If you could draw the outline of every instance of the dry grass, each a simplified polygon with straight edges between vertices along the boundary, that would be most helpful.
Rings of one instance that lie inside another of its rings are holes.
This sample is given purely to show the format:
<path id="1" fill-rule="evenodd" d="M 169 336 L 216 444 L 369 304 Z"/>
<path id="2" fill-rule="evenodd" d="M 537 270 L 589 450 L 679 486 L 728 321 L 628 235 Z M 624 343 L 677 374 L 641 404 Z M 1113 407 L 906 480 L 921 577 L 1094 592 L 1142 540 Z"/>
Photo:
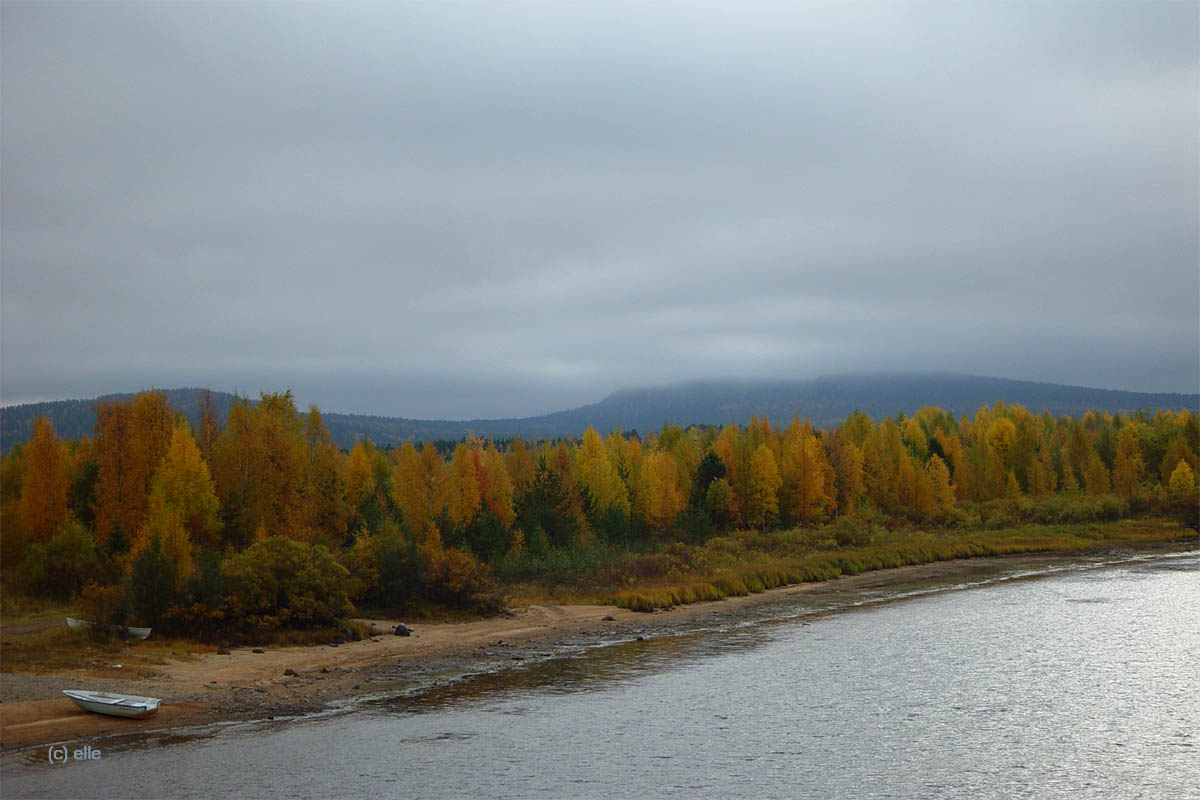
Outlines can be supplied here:
<path id="1" fill-rule="evenodd" d="M 113 663 L 136 674 L 154 671 L 153 667 L 163 664 L 167 658 L 186 658 L 192 653 L 210 651 L 213 647 L 182 638 L 166 638 L 155 636 L 143 641 L 128 639 L 100 631 L 77 631 L 66 628 L 66 616 L 79 616 L 78 609 L 69 604 L 27 596 L 6 590 L 0 605 L 0 672 L 50 673 L 61 670 L 79 670 L 111 677 Z"/>
<path id="2" fill-rule="evenodd" d="M 604 551 L 594 544 L 537 565 L 546 569 L 534 577 L 510 578 L 503 586 L 510 606 L 542 604 L 612 604 L 644 610 L 754 593 L 792 583 L 819 581 L 872 570 L 967 557 L 1024 553 L 1071 552 L 1129 544 L 1161 542 L 1195 535 L 1173 522 L 1158 520 L 1130 520 L 1043 525 L 1027 524 L 996 530 L 979 529 L 950 531 L 886 530 L 879 526 L 855 525 L 848 519 L 824 528 L 772 531 L 737 530 L 698 545 L 673 544 L 657 552 Z M 835 539 L 850 527 L 857 528 L 849 538 L 858 544 L 839 547 Z"/>
<path id="3" fill-rule="evenodd" d="M 130 640 L 102 632 L 69 630 L 64 623 L 58 626 L 23 632 L 14 632 L 4 625 L 0 625 L 0 671 L 46 674 L 64 670 L 81 670 L 87 673 L 100 673 L 111 678 L 113 664 L 121 664 L 123 669 L 139 675 L 152 674 L 155 666 L 163 664 L 167 658 L 186 659 L 190 654 L 215 649 L 209 646 L 183 639 L 152 638 L 144 641 Z"/>
<path id="4" fill-rule="evenodd" d="M 821 581 L 870 571 L 952 559 L 1026 553 L 1075 552 L 1190 538 L 1195 534 L 1171 522 L 1128 520 L 1116 522 L 1042 526 L 1028 525 L 1009 529 L 947 534 L 896 532 L 875 536 L 869 545 L 806 552 L 805 536 L 790 532 L 774 535 L 749 533 L 716 539 L 688 554 L 691 568 L 677 567 L 664 579 L 638 582 L 635 588 L 610 594 L 606 602 L 633 610 L 642 611 L 748 594 L 795 583 Z"/>
<path id="5" fill-rule="evenodd" d="M 325 644 L 356 629 L 361 636 L 369 632 L 362 626 L 278 630 L 252 640 L 246 639 L 207 642 L 180 636 L 167 636 L 155 631 L 148 640 L 128 639 L 115 634 L 92 630 L 71 630 L 66 625 L 65 617 L 81 617 L 80 610 L 73 605 L 5 591 L 0 602 L 0 672 L 16 672 L 46 674 L 64 670 L 81 670 L 88 674 L 112 678 L 114 664 L 122 664 L 122 670 L 140 675 L 151 674 L 168 659 L 186 659 L 197 653 L 213 652 L 223 646 L 237 646 L 249 644 L 296 645 Z"/>

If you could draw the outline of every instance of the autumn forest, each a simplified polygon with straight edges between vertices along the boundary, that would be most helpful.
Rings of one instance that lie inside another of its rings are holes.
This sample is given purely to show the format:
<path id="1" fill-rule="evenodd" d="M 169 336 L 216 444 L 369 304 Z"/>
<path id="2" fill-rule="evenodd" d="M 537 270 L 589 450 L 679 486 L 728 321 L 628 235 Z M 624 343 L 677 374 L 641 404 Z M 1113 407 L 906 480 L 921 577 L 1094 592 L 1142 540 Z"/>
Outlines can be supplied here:
<path id="1" fill-rule="evenodd" d="M 1190 411 L 1060 417 L 999 404 L 959 418 L 933 407 L 876 422 L 858 411 L 834 429 L 817 429 L 796 417 L 783 427 L 755 418 L 747 426 L 669 427 L 643 437 L 589 429 L 578 439 L 438 442 L 381 449 L 362 439 L 346 452 L 333 443 L 316 406 L 300 413 L 289 392 L 239 400 L 222 424 L 209 401 L 193 427 L 157 392 L 146 392 L 132 400 L 99 403 L 94 437 L 60 441 L 48 420 L 37 420 L 32 440 L 11 450 L 1 462 L 4 588 L 78 604 L 96 621 L 150 625 L 194 635 L 264 634 L 273 630 L 336 624 L 356 607 L 409 611 L 456 608 L 485 613 L 500 609 L 508 592 L 576 580 L 615 601 L 638 580 L 704 573 L 713 592 L 746 589 L 720 580 L 720 553 L 750 536 L 779 552 L 823 552 L 837 558 L 885 543 L 926 548 L 910 558 L 951 557 L 978 531 L 1156 516 L 1196 526 L 1200 423 Z M 663 603 L 702 599 L 677 592 Z"/>

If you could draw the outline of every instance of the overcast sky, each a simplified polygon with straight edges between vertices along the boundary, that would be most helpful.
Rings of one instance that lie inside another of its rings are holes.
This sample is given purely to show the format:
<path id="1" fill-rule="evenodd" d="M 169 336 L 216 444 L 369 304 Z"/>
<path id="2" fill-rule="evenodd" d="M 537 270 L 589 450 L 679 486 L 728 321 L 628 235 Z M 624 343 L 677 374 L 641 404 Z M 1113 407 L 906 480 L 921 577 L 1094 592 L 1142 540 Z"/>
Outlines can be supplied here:
<path id="1" fill-rule="evenodd" d="M 1200 3 L 733 4 L 429 3 L 363 5 L 4 2 L 2 8 L 2 384 L 4 404 L 197 384 L 250 394 L 287 388 L 325 410 L 436 418 L 521 416 L 589 403 L 616 389 L 712 377 L 802 378 L 855 371 L 949 371 L 1148 391 L 1197 391 L 1200 377 Z"/>

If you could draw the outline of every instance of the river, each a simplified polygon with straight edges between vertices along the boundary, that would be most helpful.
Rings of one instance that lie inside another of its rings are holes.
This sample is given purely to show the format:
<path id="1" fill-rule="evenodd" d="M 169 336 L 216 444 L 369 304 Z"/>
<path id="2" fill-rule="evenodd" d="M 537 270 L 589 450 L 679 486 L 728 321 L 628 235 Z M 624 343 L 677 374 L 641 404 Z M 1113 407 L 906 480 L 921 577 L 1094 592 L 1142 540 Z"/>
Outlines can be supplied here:
<path id="1" fill-rule="evenodd" d="M 1193 552 L 1077 558 L 1031 572 L 1008 571 L 975 582 L 815 602 L 799 595 L 748 618 L 715 619 L 685 634 L 594 647 L 409 697 L 366 700 L 350 711 L 299 720 L 252 723 L 92 742 L 101 757 L 50 764 L 46 746 L 6 755 L 0 760 L 3 797 L 254 797 L 357 796 L 437 797 L 1168 798 L 1200 798 L 1200 554 Z"/>

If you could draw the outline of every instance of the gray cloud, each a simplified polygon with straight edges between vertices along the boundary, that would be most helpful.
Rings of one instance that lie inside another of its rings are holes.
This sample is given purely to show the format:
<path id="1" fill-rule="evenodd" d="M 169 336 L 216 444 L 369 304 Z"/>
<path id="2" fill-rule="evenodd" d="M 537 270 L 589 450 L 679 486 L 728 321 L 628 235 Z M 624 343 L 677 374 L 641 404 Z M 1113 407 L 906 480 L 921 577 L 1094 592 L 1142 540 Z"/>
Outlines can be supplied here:
<path id="1" fill-rule="evenodd" d="M 571 4 L 389 5 L 3 4 L 1 393 L 4 402 L 186 384 L 250 392 L 287 386 L 326 409 L 440 418 L 522 415 L 588 402 L 621 387 L 725 376 L 806 377 L 836 371 L 915 369 L 960 371 L 1140 390 L 1196 390 L 1200 380 L 1200 11 L 1193 3 L 738 6 Z"/>

